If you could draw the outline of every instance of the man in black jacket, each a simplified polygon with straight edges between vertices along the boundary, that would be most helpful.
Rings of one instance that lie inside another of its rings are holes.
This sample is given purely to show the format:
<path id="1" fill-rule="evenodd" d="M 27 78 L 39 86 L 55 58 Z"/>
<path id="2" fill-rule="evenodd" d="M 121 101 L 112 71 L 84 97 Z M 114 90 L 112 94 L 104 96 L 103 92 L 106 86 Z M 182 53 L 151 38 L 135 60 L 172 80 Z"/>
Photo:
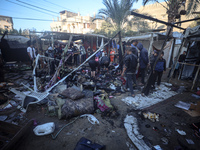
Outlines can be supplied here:
<path id="1" fill-rule="evenodd" d="M 120 75 L 124 76 L 125 71 L 126 73 L 126 78 L 127 76 L 126 84 L 127 82 L 126 87 L 127 88 L 129 88 L 131 93 L 130 97 L 131 96 L 134 97 L 135 95 L 134 96 L 133 85 L 133 75 L 135 74 L 137 63 L 137 56 L 135 56 L 132 52 L 131 48 L 128 48 L 127 50 L 127 54 L 125 58 L 125 59 L 124 63 L 125 62 L 122 74 Z"/>

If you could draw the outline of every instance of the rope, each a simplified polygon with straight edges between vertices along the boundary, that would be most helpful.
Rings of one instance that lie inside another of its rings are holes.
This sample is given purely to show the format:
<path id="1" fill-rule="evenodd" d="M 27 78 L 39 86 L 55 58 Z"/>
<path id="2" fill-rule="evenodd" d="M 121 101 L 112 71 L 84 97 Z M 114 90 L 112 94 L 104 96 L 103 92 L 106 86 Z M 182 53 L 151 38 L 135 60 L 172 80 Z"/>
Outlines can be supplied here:
<path id="1" fill-rule="evenodd" d="M 55 140 L 62 130 L 69 125 L 75 122 L 79 117 L 76 117 L 75 119 L 61 128 L 55 136 L 52 134 L 51 135 L 53 140 Z"/>

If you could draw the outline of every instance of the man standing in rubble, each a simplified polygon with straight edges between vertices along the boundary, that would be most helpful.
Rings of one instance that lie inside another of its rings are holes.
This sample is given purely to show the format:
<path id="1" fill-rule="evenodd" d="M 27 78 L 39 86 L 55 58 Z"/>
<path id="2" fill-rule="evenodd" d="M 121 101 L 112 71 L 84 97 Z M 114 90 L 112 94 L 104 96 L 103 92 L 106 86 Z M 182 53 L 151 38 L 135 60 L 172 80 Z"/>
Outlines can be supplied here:
<path id="1" fill-rule="evenodd" d="M 145 72 L 148 64 L 149 63 L 148 52 L 143 46 L 142 43 L 138 43 L 137 46 L 137 47 L 140 51 L 139 64 L 140 64 L 141 78 L 141 83 L 138 85 L 144 85 Z"/>
<path id="2" fill-rule="evenodd" d="M 124 60 L 125 63 L 122 74 L 121 73 L 121 77 L 122 75 L 123 77 L 126 71 L 126 88 L 125 86 L 126 90 L 125 88 L 126 92 L 128 87 L 131 93 L 132 94 L 128 96 L 130 96 L 135 97 L 133 89 L 133 75 L 135 74 L 137 65 L 137 58 L 132 52 L 131 48 L 129 47 L 126 52 L 127 54 L 125 58 L 125 62 Z"/>
<path id="3" fill-rule="evenodd" d="M 34 49 L 32 44 L 31 43 L 27 49 L 27 52 L 30 60 L 31 66 L 32 71 L 33 69 L 33 64 L 34 60 L 36 57 L 35 49 Z"/>

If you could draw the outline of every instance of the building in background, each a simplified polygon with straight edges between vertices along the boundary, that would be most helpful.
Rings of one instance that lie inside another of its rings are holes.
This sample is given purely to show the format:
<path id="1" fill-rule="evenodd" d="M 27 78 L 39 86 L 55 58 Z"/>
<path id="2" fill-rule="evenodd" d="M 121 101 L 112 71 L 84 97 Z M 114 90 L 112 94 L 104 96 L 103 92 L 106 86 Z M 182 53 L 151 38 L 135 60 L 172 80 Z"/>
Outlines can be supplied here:
<path id="1" fill-rule="evenodd" d="M 81 16 L 80 13 L 75 13 L 68 11 L 65 10 L 60 12 L 60 17 L 61 18 L 57 17 L 57 21 L 54 21 L 54 18 L 53 21 L 50 25 L 51 27 L 51 31 L 63 32 L 72 33 L 79 33 L 83 34 L 90 33 L 94 32 L 95 29 L 100 29 L 103 21 L 98 19 L 94 21 L 93 20 L 95 16 L 94 14 L 94 17 L 86 16 Z"/>
<path id="2" fill-rule="evenodd" d="M 12 17 L 6 16 L 4 16 L 0 15 L 0 29 L 7 30 L 9 31 L 13 30 L 13 22 Z"/>
<path id="3" fill-rule="evenodd" d="M 162 4 L 157 3 L 151 4 L 144 6 L 142 6 L 138 9 L 137 9 L 139 13 L 143 14 L 147 14 L 150 15 L 150 16 L 163 21 L 168 22 L 168 14 L 166 12 L 166 8 L 167 6 L 165 2 L 160 3 Z M 153 21 L 147 20 L 145 20 L 148 24 L 151 29 L 166 29 L 167 27 L 167 26 Z M 185 20 L 192 19 L 198 16 L 196 15 L 198 14 L 189 14 L 188 16 L 186 15 L 181 15 L 181 17 L 180 19 L 176 19 L 177 22 Z M 177 25 L 183 27 L 181 28 L 186 28 L 190 26 L 190 25 L 195 22 L 194 21 L 183 23 L 181 24 L 179 24 Z M 182 32 L 182 30 L 175 28 L 173 28 L 173 32 L 174 31 Z M 200 8 L 199 6 L 197 12 L 198 10 L 199 12 Z"/>

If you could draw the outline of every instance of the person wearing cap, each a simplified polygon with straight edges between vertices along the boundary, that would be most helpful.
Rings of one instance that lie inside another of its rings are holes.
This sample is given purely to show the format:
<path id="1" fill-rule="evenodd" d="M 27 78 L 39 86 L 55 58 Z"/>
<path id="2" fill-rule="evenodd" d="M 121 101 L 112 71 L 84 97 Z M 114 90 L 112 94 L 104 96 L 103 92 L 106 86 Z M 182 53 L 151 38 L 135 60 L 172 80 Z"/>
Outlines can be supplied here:
<path id="1" fill-rule="evenodd" d="M 127 77 L 125 91 L 127 91 L 127 87 L 128 89 L 129 87 L 131 94 L 130 96 L 135 97 L 133 89 L 133 75 L 135 74 L 136 70 L 137 62 L 137 58 L 132 52 L 131 48 L 129 47 L 126 52 L 127 54 L 124 60 L 125 64 L 124 65 L 123 71 L 121 75 L 121 76 L 125 76 L 124 75 L 126 71 L 126 79 Z"/>

